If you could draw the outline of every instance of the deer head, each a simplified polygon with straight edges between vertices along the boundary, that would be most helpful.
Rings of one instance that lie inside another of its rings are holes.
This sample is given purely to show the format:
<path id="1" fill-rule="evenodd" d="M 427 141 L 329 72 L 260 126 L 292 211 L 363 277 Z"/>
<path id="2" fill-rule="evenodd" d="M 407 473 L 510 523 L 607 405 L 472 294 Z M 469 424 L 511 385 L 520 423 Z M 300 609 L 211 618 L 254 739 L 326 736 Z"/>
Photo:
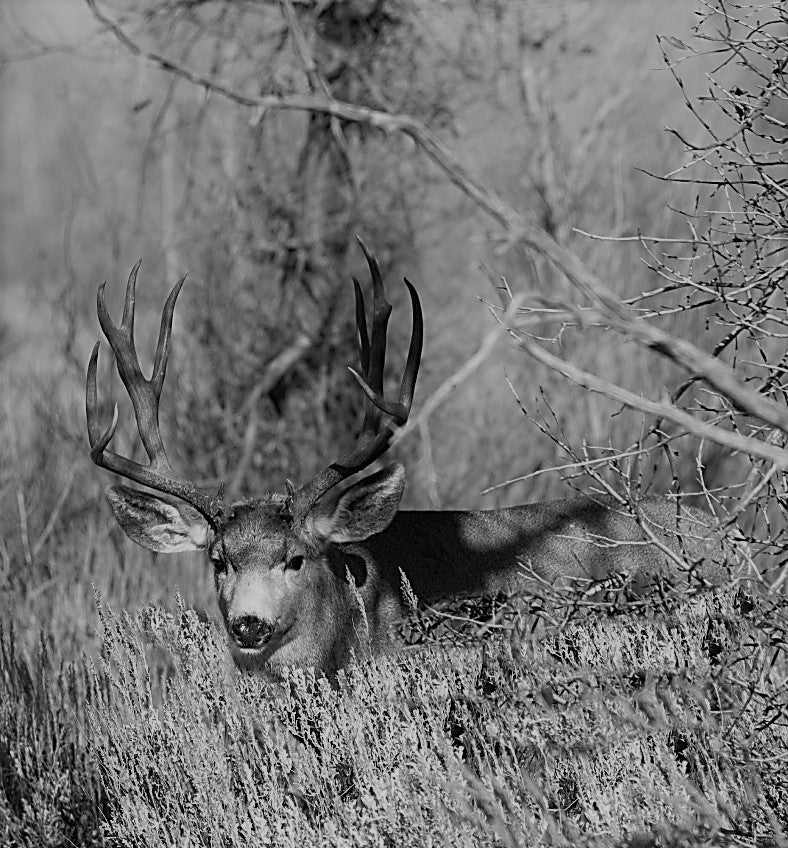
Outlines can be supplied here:
<path id="1" fill-rule="evenodd" d="M 404 468 L 396 462 L 346 487 L 340 484 L 367 468 L 387 451 L 396 427 L 405 424 L 410 411 L 421 356 L 423 324 L 418 294 L 406 278 L 413 311 L 413 328 L 398 401 L 386 401 L 382 390 L 389 312 L 378 264 L 361 242 L 373 282 L 373 312 L 371 334 L 367 332 L 364 300 L 359 282 L 353 278 L 361 371 L 350 371 L 368 399 L 362 429 L 353 449 L 296 489 L 225 505 L 220 494 L 211 496 L 175 472 L 168 461 L 159 428 L 158 411 L 169 351 L 174 307 L 184 279 L 177 282 L 165 302 L 151 379 L 143 378 L 134 344 L 135 289 L 139 263 L 130 271 L 121 323 L 115 327 L 105 305 L 104 284 L 98 289 L 97 306 L 99 322 L 113 352 L 121 380 L 128 391 L 149 464 L 145 466 L 108 449 L 119 419 L 116 405 L 109 427 L 103 428 L 99 419 L 96 382 L 99 342 L 94 347 L 87 370 L 86 411 L 92 462 L 159 494 L 119 485 L 107 487 L 107 496 L 116 520 L 131 539 L 149 550 L 165 553 L 204 550 L 213 566 L 218 599 L 235 662 L 244 669 L 266 671 L 285 664 L 311 665 L 331 672 L 345 663 L 351 650 L 359 647 L 355 637 L 360 594 L 369 588 L 371 563 L 362 548 L 353 547 L 386 529 L 395 516 L 405 486 Z"/>

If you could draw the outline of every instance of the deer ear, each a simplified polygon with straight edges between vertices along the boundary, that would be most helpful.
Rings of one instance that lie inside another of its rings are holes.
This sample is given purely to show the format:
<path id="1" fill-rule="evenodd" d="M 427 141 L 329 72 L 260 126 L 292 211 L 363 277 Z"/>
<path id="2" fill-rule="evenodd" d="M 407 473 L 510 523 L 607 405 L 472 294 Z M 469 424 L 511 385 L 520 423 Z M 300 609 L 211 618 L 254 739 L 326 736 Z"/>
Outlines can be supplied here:
<path id="1" fill-rule="evenodd" d="M 167 553 L 198 550 L 206 547 L 209 535 L 209 525 L 194 508 L 186 504 L 173 502 L 124 486 L 108 486 L 105 492 L 116 520 L 127 535 L 136 543 L 154 552 Z"/>
<path id="2" fill-rule="evenodd" d="M 399 463 L 395 463 L 358 482 L 343 492 L 338 498 L 328 499 L 326 503 L 318 503 L 313 509 L 306 521 L 307 532 L 316 535 L 326 541 L 337 543 L 359 542 L 384 530 L 394 520 L 405 486 L 405 468 Z"/>

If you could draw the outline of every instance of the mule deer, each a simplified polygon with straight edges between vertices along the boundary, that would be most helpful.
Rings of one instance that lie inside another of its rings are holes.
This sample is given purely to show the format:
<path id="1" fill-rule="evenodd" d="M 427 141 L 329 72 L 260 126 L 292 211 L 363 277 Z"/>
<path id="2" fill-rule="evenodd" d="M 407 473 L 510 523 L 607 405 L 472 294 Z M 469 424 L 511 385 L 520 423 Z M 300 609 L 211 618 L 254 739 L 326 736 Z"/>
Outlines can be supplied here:
<path id="1" fill-rule="evenodd" d="M 143 378 L 134 345 L 135 287 L 139 263 L 130 271 L 121 325 L 114 326 L 105 303 L 104 284 L 98 289 L 97 315 L 132 403 L 149 464 L 145 466 L 108 449 L 117 425 L 117 405 L 108 428 L 99 421 L 96 383 L 99 342 L 94 347 L 87 370 L 86 411 L 92 462 L 169 498 L 120 485 L 107 487 L 107 496 L 117 522 L 134 542 L 156 552 L 205 550 L 214 567 L 218 602 L 228 633 L 231 652 L 239 668 L 269 673 L 286 664 L 310 665 L 331 674 L 348 662 L 353 651 L 380 650 L 390 643 L 392 630 L 408 611 L 402 574 L 422 602 L 528 591 L 536 582 L 559 586 L 571 583 L 590 590 L 617 575 L 634 582 L 644 576 L 675 571 L 679 555 L 709 574 L 720 562 L 703 543 L 712 516 L 662 498 L 642 501 L 636 515 L 599 499 L 581 498 L 482 511 L 398 511 L 406 480 L 403 466 L 395 462 L 352 484 L 341 485 L 385 454 L 395 432 L 409 417 L 420 361 L 423 331 L 421 304 L 415 288 L 405 279 L 412 306 L 412 334 L 397 401 L 384 398 L 383 385 L 387 325 L 390 313 L 378 264 L 362 244 L 373 283 L 373 317 L 368 335 L 363 294 L 357 279 L 354 283 L 361 370 L 352 374 L 367 397 L 363 427 L 354 448 L 299 487 L 226 505 L 176 473 L 168 461 L 159 427 L 158 408 L 169 354 L 173 311 L 184 279 L 175 284 L 164 306 L 152 377 Z"/>

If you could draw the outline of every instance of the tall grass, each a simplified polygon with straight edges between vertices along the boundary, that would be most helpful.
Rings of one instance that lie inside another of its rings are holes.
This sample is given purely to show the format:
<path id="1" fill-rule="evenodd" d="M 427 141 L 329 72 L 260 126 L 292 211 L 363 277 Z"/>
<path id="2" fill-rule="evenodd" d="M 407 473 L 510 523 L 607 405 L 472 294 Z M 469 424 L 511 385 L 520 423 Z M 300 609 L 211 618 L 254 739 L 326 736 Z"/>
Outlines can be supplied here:
<path id="1" fill-rule="evenodd" d="M 103 643 L 100 658 L 61 664 L 45 640 L 29 659 L 17 652 L 12 631 L 4 630 L 0 656 L 3 696 L 0 711 L 0 807 L 4 840 L 15 845 L 115 844 L 124 845 L 529 845 L 545 839 L 554 844 L 717 844 L 737 833 L 742 839 L 786 826 L 782 778 L 762 746 L 788 744 L 784 726 L 755 736 L 754 728 L 768 716 L 763 692 L 753 697 L 740 678 L 769 654 L 731 592 L 696 598 L 672 611 L 649 617 L 595 617 L 533 637 L 527 647 L 500 640 L 483 645 L 417 650 L 350 667 L 334 687 L 308 670 L 291 670 L 280 683 L 230 673 L 222 637 L 215 623 L 201 619 L 179 599 L 173 608 L 148 607 L 135 616 L 119 615 L 98 598 Z"/>

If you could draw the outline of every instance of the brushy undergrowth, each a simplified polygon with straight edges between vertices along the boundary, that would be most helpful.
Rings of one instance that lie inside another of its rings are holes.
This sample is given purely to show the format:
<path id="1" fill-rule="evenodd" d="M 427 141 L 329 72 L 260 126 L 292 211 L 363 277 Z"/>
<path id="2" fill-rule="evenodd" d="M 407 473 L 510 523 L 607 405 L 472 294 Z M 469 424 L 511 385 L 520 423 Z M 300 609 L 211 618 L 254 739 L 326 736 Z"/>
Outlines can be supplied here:
<path id="1" fill-rule="evenodd" d="M 60 666 L 44 642 L 32 660 L 15 652 L 13 632 L 3 634 L 0 722 L 0 816 L 3 845 L 450 845 L 613 844 L 650 845 L 755 844 L 760 833 L 779 845 L 786 819 L 785 770 L 777 754 L 788 745 L 788 733 L 772 714 L 781 696 L 768 682 L 782 677 L 769 669 L 772 651 L 761 614 L 730 592 L 693 598 L 672 611 L 645 616 L 592 616 L 557 630 L 543 629 L 516 645 L 502 638 L 479 645 L 422 648 L 353 666 L 334 686 L 306 670 L 292 670 L 284 681 L 273 683 L 231 672 L 219 629 L 179 602 L 174 611 L 152 606 L 133 616 L 120 616 L 98 601 L 104 641 L 100 659 Z"/>

